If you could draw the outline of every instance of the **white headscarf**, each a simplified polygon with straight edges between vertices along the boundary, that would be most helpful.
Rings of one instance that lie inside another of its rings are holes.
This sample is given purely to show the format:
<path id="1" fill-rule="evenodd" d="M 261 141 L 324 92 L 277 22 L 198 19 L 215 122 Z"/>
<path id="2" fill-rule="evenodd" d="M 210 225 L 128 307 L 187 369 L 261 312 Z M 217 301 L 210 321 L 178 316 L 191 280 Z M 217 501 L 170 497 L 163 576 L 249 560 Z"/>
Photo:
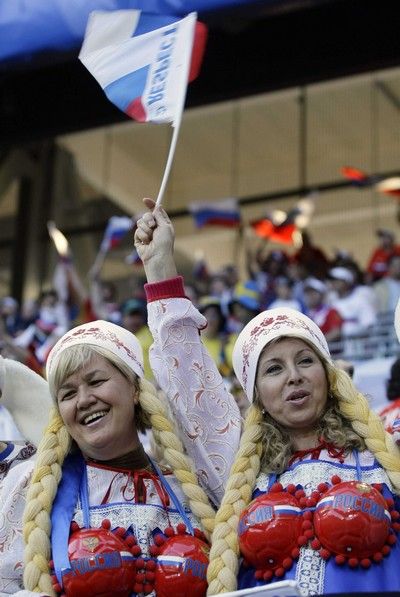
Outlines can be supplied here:
<path id="1" fill-rule="evenodd" d="M 62 336 L 54 346 L 50 352 L 46 364 L 46 376 L 49 380 L 57 367 L 60 357 L 64 350 L 72 346 L 84 344 L 105 348 L 120 359 L 140 378 L 144 377 L 143 354 L 141 346 L 138 340 L 132 333 L 118 325 L 107 321 L 98 320 L 75 327 Z"/>
<path id="2" fill-rule="evenodd" d="M 273 340 L 280 337 L 293 337 L 305 340 L 326 360 L 331 361 L 328 345 L 320 328 L 309 318 L 300 312 L 289 308 L 274 308 L 263 312 L 252 319 L 244 328 L 239 335 L 234 347 L 232 359 L 234 371 L 250 402 L 253 400 L 255 380 L 259 358 L 264 347 Z"/>

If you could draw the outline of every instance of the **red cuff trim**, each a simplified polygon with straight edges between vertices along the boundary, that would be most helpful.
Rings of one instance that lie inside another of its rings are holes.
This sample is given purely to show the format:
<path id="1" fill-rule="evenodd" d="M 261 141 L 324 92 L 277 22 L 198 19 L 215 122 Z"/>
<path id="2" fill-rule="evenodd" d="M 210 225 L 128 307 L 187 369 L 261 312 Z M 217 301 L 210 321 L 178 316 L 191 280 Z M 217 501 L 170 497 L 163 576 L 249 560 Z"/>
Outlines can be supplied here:
<path id="1" fill-rule="evenodd" d="M 144 287 L 148 304 L 149 303 L 158 300 L 170 298 L 186 298 L 184 290 L 183 279 L 182 275 L 158 282 L 145 284 Z"/>

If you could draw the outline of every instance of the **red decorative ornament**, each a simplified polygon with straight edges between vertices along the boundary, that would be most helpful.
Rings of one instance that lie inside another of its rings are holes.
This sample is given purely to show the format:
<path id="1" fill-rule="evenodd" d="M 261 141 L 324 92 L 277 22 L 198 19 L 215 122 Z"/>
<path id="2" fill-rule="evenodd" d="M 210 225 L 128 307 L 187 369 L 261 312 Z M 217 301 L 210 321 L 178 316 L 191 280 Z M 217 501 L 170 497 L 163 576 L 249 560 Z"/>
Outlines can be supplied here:
<path id="1" fill-rule="evenodd" d="M 207 590 L 207 581 L 206 576 L 209 559 L 209 546 L 203 533 L 195 528 L 195 536 L 187 534 L 185 524 L 178 524 L 176 531 L 172 526 L 165 529 L 164 534 L 157 534 L 154 539 L 155 545 L 151 551 L 156 560 L 155 579 L 155 590 L 157 597 L 188 597 L 205 597 Z"/>
<path id="2" fill-rule="evenodd" d="M 71 566 L 70 570 L 63 574 L 63 588 L 59 585 L 56 576 L 52 577 L 54 589 L 57 593 L 70 597 L 99 597 L 129 597 L 133 592 L 137 574 L 135 561 L 141 550 L 133 536 L 125 537 L 126 531 L 122 528 L 111 531 L 109 521 L 105 520 L 100 528 L 80 529 L 76 522 L 71 525 L 72 532 L 69 540 L 68 555 Z"/>
<path id="3" fill-rule="evenodd" d="M 393 530 L 397 530 L 398 525 L 397 520 L 399 515 L 393 508 L 393 500 L 387 500 L 381 495 L 379 486 L 375 487 L 365 483 L 357 481 L 341 482 L 339 478 L 332 478 L 334 485 L 325 491 L 316 506 L 314 517 L 314 527 L 316 539 L 310 545 L 318 551 L 323 558 L 327 559 L 333 555 L 337 564 L 343 564 L 347 562 L 350 567 L 360 567 L 369 568 L 372 562 L 378 563 L 386 555 L 390 552 L 390 546 L 397 541 Z"/>
<path id="4" fill-rule="evenodd" d="M 280 483 L 275 483 L 269 492 L 254 499 L 240 517 L 239 526 L 239 545 L 245 564 L 250 565 L 256 569 L 255 577 L 269 582 L 274 576 L 279 578 L 283 576 L 286 570 L 290 569 L 295 559 L 299 557 L 299 548 L 304 545 L 314 536 L 311 512 L 302 513 L 302 505 L 305 501 L 305 492 L 290 484 L 285 491 Z"/>

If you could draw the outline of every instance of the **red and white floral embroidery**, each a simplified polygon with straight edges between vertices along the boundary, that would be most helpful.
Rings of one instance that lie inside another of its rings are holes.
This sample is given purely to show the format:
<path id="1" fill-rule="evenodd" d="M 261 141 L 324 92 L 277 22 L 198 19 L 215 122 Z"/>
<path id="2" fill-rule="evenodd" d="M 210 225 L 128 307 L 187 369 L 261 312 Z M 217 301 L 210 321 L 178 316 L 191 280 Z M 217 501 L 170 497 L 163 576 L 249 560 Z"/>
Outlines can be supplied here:
<path id="1" fill-rule="evenodd" d="M 90 327 L 80 326 L 64 336 L 55 346 L 50 354 L 48 365 L 48 371 L 50 372 L 54 363 L 61 352 L 70 345 L 78 343 L 77 340 L 82 340 L 82 343 L 90 344 L 93 339 L 93 344 L 97 343 L 107 348 L 107 344 L 111 344 L 110 349 L 114 354 L 116 348 L 118 352 L 122 352 L 121 357 L 126 362 L 126 357 L 133 362 L 135 371 L 139 370 L 143 376 L 144 372 L 143 365 L 135 352 L 113 331 L 96 326 Z M 122 327 L 121 332 L 127 333 Z"/>

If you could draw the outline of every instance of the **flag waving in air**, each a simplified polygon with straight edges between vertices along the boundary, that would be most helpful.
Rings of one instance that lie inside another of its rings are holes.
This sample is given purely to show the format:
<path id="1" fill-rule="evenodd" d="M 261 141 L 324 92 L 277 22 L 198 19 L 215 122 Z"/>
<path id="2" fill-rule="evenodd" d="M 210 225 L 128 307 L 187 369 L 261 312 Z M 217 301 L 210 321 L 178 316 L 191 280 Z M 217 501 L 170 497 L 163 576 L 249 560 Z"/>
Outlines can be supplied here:
<path id="1" fill-rule="evenodd" d="M 160 204 L 166 185 L 171 167 L 177 141 L 186 95 L 188 80 L 196 77 L 199 70 L 206 39 L 206 27 L 196 21 L 197 13 L 191 13 L 182 19 L 166 15 L 146 14 L 139 10 L 122 10 L 118 11 L 96 11 L 90 14 L 84 40 L 79 57 L 82 62 L 99 83 L 107 96 L 113 103 L 132 118 L 141 122 L 172 123 L 174 129 L 164 173 L 156 203 Z"/>
<path id="2" fill-rule="evenodd" d="M 188 79 L 197 76 L 205 41 L 204 25 L 196 24 L 196 13 L 192 13 L 180 20 L 172 16 L 146 14 L 139 10 L 120 10 L 108 12 L 98 11 L 92 12 L 89 18 L 84 41 L 79 57 L 82 62 L 100 84 L 110 101 L 135 120 L 142 122 L 166 123 L 171 122 L 175 125 L 179 120 L 184 104 Z M 196 37 L 194 52 L 192 57 L 193 42 Z M 191 61 L 193 66 L 190 70 Z"/>
<path id="3" fill-rule="evenodd" d="M 189 205 L 189 209 L 193 216 L 196 227 L 200 228 L 206 226 L 212 225 L 226 227 L 239 227 L 241 223 L 240 213 L 237 201 L 238 200 L 229 198 L 218 202 L 207 203 L 203 202 L 194 202 Z"/>
<path id="4" fill-rule="evenodd" d="M 106 253 L 111 249 L 119 245 L 123 238 L 129 230 L 133 230 L 134 224 L 132 218 L 125 216 L 112 216 L 109 220 L 106 227 L 100 249 L 102 253 Z"/>
<path id="5" fill-rule="evenodd" d="M 99 273 L 105 259 L 107 253 L 113 248 L 117 247 L 121 242 L 126 233 L 134 228 L 135 224 L 134 220 L 127 216 L 111 216 L 109 219 L 103 235 L 103 238 L 98 252 L 93 265 L 89 273 L 92 278 L 96 277 Z"/>

